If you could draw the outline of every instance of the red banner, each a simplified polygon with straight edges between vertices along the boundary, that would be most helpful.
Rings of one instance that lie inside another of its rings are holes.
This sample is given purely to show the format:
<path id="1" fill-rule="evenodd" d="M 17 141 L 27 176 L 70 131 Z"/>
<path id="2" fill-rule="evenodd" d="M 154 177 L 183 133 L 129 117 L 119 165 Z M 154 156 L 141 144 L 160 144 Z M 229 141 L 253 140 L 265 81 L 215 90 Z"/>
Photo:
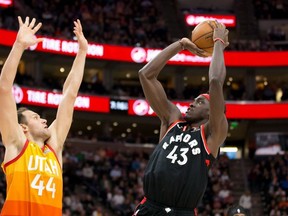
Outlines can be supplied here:
<path id="1" fill-rule="evenodd" d="M 209 20 L 216 20 L 220 23 L 226 24 L 224 25 L 227 27 L 235 27 L 236 25 L 236 16 L 234 15 L 222 15 L 204 14 L 188 14 L 186 15 L 185 16 L 186 24 L 190 26 L 195 26 L 202 22 L 202 21 Z"/>
<path id="2" fill-rule="evenodd" d="M 3 8 L 9 7 L 13 5 L 13 0 L 0 0 L 0 7 L 5 7 Z"/>
<path id="3" fill-rule="evenodd" d="M 62 95 L 61 93 L 43 90 L 33 89 L 21 87 L 14 85 L 13 88 L 13 92 L 16 103 L 38 106 L 54 108 L 58 107 L 60 100 L 61 102 Z M 79 95 L 76 99 L 74 106 L 75 110 L 91 112 L 110 113 L 110 98 L 106 97 L 81 95 Z"/>
<path id="4" fill-rule="evenodd" d="M 130 47 L 106 45 L 101 44 L 89 43 L 88 54 L 88 58 L 93 58 L 107 60 L 140 63 L 146 63 L 155 57 L 161 50 L 159 49 L 150 49 L 138 47 Z M 279 66 L 288 66 L 288 51 L 278 52 L 231 52 L 227 51 L 225 54 L 225 60 L 226 66 L 241 67 L 256 67 Z M 78 48 L 78 43 L 75 41 L 71 41 L 44 37 L 43 42 L 33 47 L 29 47 L 31 51 L 38 51 L 63 55 L 76 55 Z M 183 51 L 174 56 L 167 64 L 191 66 L 208 66 L 211 60 L 211 57 L 204 58 L 193 55 L 187 51 Z M 16 37 L 16 32 L 9 31 L 0 29 L 0 45 L 12 46 Z"/>
<path id="5" fill-rule="evenodd" d="M 284 103 L 278 103 L 260 102 L 258 103 L 240 102 L 238 103 L 228 103 L 227 106 L 227 115 L 226 113 L 227 118 L 240 119 L 288 119 L 288 102 Z"/>
<path id="6" fill-rule="evenodd" d="M 288 119 L 288 102 L 284 103 L 268 102 L 237 102 L 231 103 L 233 102 L 226 102 L 226 111 L 227 109 L 226 115 L 228 119 Z M 155 112 L 151 108 L 146 100 L 138 99 L 140 100 L 132 100 L 132 99 L 128 101 L 128 115 L 149 116 L 156 116 Z M 180 110 L 183 115 L 184 115 L 189 106 L 189 102 L 182 102 L 172 101 Z"/>
<path id="7" fill-rule="evenodd" d="M 142 99 L 137 100 L 133 99 L 128 100 L 128 107 L 126 100 L 116 100 L 109 97 L 94 96 L 79 94 L 74 105 L 76 111 L 77 110 L 91 112 L 110 113 L 110 110 L 127 112 L 127 108 L 129 115 L 147 116 L 156 116 L 156 115 L 146 100 Z M 228 101 L 226 104 L 227 111 L 226 115 L 228 119 L 288 119 L 288 102 L 284 103 L 268 102 L 234 102 Z M 62 94 L 58 92 L 43 90 L 21 87 L 14 85 L 13 88 L 13 92 L 16 103 L 54 108 L 57 108 L 62 97 Z M 189 106 L 189 102 L 172 101 L 180 110 L 183 116 Z"/>

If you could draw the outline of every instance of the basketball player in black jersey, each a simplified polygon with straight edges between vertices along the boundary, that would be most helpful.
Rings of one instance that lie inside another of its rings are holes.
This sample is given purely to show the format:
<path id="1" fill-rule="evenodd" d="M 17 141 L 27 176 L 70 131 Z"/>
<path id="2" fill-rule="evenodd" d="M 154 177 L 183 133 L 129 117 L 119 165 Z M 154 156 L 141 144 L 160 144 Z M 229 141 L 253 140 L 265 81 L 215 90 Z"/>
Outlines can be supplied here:
<path id="1" fill-rule="evenodd" d="M 146 168 L 144 179 L 144 189 L 145 197 L 135 209 L 134 216 L 159 216 L 163 215 L 184 216 L 192 216 L 197 215 L 196 209 L 203 196 L 206 189 L 208 174 L 208 170 L 217 156 L 220 146 L 226 138 L 228 129 L 227 120 L 224 113 L 225 107 L 223 92 L 223 85 L 226 75 L 226 71 L 223 54 L 225 47 L 229 44 L 228 39 L 228 31 L 224 25 L 216 22 L 214 30 L 213 38 L 215 42 L 212 58 L 209 69 L 209 94 L 203 94 L 198 96 L 190 105 L 184 117 L 176 106 L 168 100 L 163 88 L 157 77 L 167 61 L 183 49 L 187 49 L 195 55 L 202 56 L 204 51 L 198 48 L 187 38 L 183 38 L 179 41 L 173 43 L 160 52 L 157 56 L 143 67 L 139 72 L 140 81 L 146 98 L 155 112 L 161 120 L 160 141 L 151 156 Z"/>

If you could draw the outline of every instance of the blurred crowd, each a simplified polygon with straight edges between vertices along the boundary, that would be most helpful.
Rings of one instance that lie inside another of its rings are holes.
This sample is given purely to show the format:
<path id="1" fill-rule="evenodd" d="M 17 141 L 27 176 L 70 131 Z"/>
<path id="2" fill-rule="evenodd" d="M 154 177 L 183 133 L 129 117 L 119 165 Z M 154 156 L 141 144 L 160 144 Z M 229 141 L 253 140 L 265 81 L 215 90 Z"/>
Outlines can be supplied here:
<path id="1" fill-rule="evenodd" d="M 255 15 L 258 19 L 287 19 L 288 17 L 288 2 L 285 0 L 253 0 Z"/>
<path id="2" fill-rule="evenodd" d="M 18 3 L 26 7 L 25 15 L 35 18 L 44 24 L 39 32 L 40 35 L 52 36 L 58 38 L 73 39 L 74 34 L 71 30 L 73 26 L 72 20 L 80 19 L 84 28 L 83 30 L 86 37 L 89 41 L 93 41 L 99 43 L 129 46 L 156 47 L 165 47 L 170 41 L 168 30 L 160 11 L 155 6 L 154 2 L 149 0 L 100 0 L 96 1 L 88 0 L 75 0 L 72 5 L 69 1 L 39 0 L 23 0 Z M 12 9 L 5 9 L 6 13 L 1 13 L 2 21 L 2 27 L 10 29 L 16 29 L 19 27 L 15 21 L 15 11 Z"/>
<path id="3" fill-rule="evenodd" d="M 111 44 L 127 46 L 135 46 L 164 48 L 173 41 L 170 32 L 175 30 L 169 28 L 162 13 L 161 5 L 154 0 L 99 0 L 95 1 L 89 0 L 75 0 L 71 5 L 69 1 L 35 0 L 18 0 L 14 7 L 4 8 L 0 8 L 0 28 L 18 30 L 18 24 L 15 15 L 24 14 L 26 16 L 35 17 L 44 24 L 38 33 L 41 35 L 69 39 L 73 39 L 73 33 L 71 30 L 73 26 L 72 20 L 80 19 L 84 28 L 84 32 L 88 40 L 98 43 Z M 266 37 L 257 40 L 235 39 L 231 40 L 228 50 L 255 51 L 280 50 L 284 47 L 274 45 L 273 41 L 286 41 L 288 25 L 283 25 L 279 26 L 274 26 L 270 29 L 268 29 Z M 253 5 L 256 18 L 261 20 L 288 19 L 288 7 L 287 0 L 275 0 L 271 1 L 265 0 L 253 0 Z M 213 8 L 208 10 L 198 9 L 193 9 L 193 13 L 218 13 L 222 14 L 224 11 L 214 11 Z M 224 13 L 233 13 L 233 11 L 225 11 Z"/>
<path id="4" fill-rule="evenodd" d="M 272 156 L 267 158 L 255 158 L 255 163 L 249 173 L 248 178 L 250 184 L 250 188 L 252 192 L 261 193 L 264 215 L 273 216 L 281 216 L 288 215 L 288 167 L 288 154 Z"/>

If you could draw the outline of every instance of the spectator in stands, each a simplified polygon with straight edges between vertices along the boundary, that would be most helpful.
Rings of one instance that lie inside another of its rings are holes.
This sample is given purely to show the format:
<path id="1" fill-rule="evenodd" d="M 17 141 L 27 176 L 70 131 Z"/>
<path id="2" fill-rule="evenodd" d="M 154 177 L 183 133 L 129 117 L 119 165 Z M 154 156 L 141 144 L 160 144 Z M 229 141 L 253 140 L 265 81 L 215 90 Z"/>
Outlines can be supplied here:
<path id="1" fill-rule="evenodd" d="M 231 192 L 226 184 L 224 184 L 221 188 L 218 194 L 218 196 L 220 199 L 221 203 L 223 203 L 225 205 L 229 204 L 231 201 Z"/>
<path id="2" fill-rule="evenodd" d="M 93 168 L 87 161 L 84 165 L 84 167 L 82 169 L 82 175 L 84 178 L 84 179 L 88 181 L 92 181 L 93 176 L 94 176 Z"/>
<path id="3" fill-rule="evenodd" d="M 21 1 L 26 7 L 31 8 L 38 19 L 42 21 L 46 28 L 41 29 L 39 35 L 52 36 L 59 38 L 72 39 L 73 35 L 69 32 L 69 26 L 70 20 L 80 16 L 84 27 L 86 25 L 85 34 L 88 40 L 92 40 L 98 43 L 116 44 L 120 45 L 129 46 L 141 45 L 143 47 L 165 47 L 169 42 L 169 37 L 167 28 L 160 12 L 157 8 L 154 1 L 145 1 L 144 5 L 142 1 L 136 0 L 100 1 L 86 0 L 88 1 L 75 0 L 73 5 L 65 1 L 40 0 L 38 1 Z M 8 16 L 3 16 L 5 19 L 5 26 L 13 27 L 13 20 L 9 22 Z"/>
<path id="4" fill-rule="evenodd" d="M 41 22 L 36 25 L 36 19 L 26 18 L 24 22 L 18 16 L 19 26 L 19 30 L 11 51 L 2 69 L 0 80 L 0 129 L 2 137 L 2 141 L 5 148 L 5 153 L 3 165 L 3 169 L 6 175 L 7 185 L 7 191 L 6 200 L 2 209 L 1 215 L 22 215 L 25 211 L 25 215 L 62 215 L 62 152 L 64 143 L 72 122 L 74 105 L 83 76 L 84 72 L 84 68 L 88 47 L 88 43 L 82 32 L 82 27 L 79 20 L 74 22 L 74 33 L 78 40 L 79 50 L 74 61 L 72 68 L 63 86 L 63 97 L 59 105 L 56 118 L 52 124 L 48 127 L 46 120 L 40 117 L 37 113 L 22 107 L 17 111 L 15 101 L 12 92 L 13 83 L 15 79 L 17 68 L 24 50 L 31 46 L 41 42 L 41 38 L 36 39 L 35 34 L 41 27 Z"/>
<path id="5" fill-rule="evenodd" d="M 288 84 L 286 83 L 285 82 L 282 86 L 281 84 L 282 88 L 282 92 L 281 101 L 287 101 L 288 99 Z"/>
<path id="6" fill-rule="evenodd" d="M 201 56 L 202 52 L 187 37 L 171 44 L 162 51 L 139 71 L 139 75 L 141 84 L 146 97 L 152 108 L 161 120 L 161 125 L 159 143 L 152 154 L 148 163 L 144 177 L 144 187 L 145 197 L 135 211 L 134 215 L 141 216 L 164 215 L 170 212 L 174 212 L 178 215 L 195 215 L 195 210 L 203 196 L 208 182 L 208 171 L 212 163 L 218 155 L 219 148 L 226 138 L 228 130 L 227 120 L 224 113 L 225 109 L 223 90 L 223 85 L 226 75 L 226 71 L 223 54 L 225 47 L 229 44 L 228 39 L 228 31 L 224 25 L 216 22 L 213 38 L 215 42 L 213 55 L 209 70 L 209 90 L 210 94 L 202 94 L 195 99 L 188 109 L 184 118 L 177 106 L 169 101 L 161 84 L 157 79 L 158 75 L 170 58 L 177 54 L 182 49 L 187 49 L 193 53 Z"/>
<path id="7" fill-rule="evenodd" d="M 248 213 L 250 213 L 250 210 L 252 206 L 252 199 L 250 190 L 246 190 L 244 194 L 241 195 L 239 201 L 239 205 L 243 207 L 246 211 Z"/>
<path id="8" fill-rule="evenodd" d="M 272 207 L 270 213 L 269 211 L 269 216 L 282 216 L 281 213 L 281 211 L 280 211 L 278 206 L 274 206 L 273 209 Z"/>
<path id="9" fill-rule="evenodd" d="M 286 39 L 286 35 L 284 31 L 283 31 L 281 27 L 277 26 L 273 26 L 268 30 L 267 35 L 268 33 L 268 39 L 272 41 L 285 41 Z"/>
<path id="10" fill-rule="evenodd" d="M 110 173 L 110 177 L 111 177 L 113 181 L 117 181 L 122 175 L 122 172 L 119 166 L 117 164 L 111 169 Z"/>
<path id="11" fill-rule="evenodd" d="M 287 154 L 282 155 L 276 155 L 272 157 L 264 158 L 259 159 L 255 158 L 256 162 L 252 170 L 257 170 L 257 178 L 249 178 L 250 183 L 252 183 L 250 188 L 253 189 L 253 186 L 261 183 L 260 187 L 263 205 L 263 206 L 267 207 L 263 209 L 264 215 L 281 215 L 281 216 L 286 214 L 286 209 L 288 205 L 287 198 L 287 189 L 280 188 L 284 186 L 280 183 L 285 179 L 287 170 Z"/>
<path id="12" fill-rule="evenodd" d="M 119 188 L 117 186 L 114 190 L 111 201 L 111 205 L 113 209 L 118 210 L 120 210 L 122 205 L 123 203 L 124 205 L 125 199 L 125 198 L 123 194 L 123 191 Z"/>

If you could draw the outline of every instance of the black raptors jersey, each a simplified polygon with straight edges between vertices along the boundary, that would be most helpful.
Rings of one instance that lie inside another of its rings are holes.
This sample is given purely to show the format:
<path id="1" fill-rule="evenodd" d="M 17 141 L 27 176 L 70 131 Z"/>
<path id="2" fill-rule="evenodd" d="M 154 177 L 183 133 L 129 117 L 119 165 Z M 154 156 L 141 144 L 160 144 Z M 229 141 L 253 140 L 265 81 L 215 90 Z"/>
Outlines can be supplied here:
<path id="1" fill-rule="evenodd" d="M 185 130 L 187 123 L 178 121 L 171 125 L 165 135 L 155 149 L 151 156 L 146 168 L 144 178 L 144 188 L 145 196 L 150 200 L 168 207 L 172 207 L 182 209 L 187 209 L 192 210 L 197 207 L 205 192 L 208 180 L 208 170 L 215 159 L 210 152 L 207 145 L 204 133 L 204 126 L 202 126 L 193 130 Z"/>

